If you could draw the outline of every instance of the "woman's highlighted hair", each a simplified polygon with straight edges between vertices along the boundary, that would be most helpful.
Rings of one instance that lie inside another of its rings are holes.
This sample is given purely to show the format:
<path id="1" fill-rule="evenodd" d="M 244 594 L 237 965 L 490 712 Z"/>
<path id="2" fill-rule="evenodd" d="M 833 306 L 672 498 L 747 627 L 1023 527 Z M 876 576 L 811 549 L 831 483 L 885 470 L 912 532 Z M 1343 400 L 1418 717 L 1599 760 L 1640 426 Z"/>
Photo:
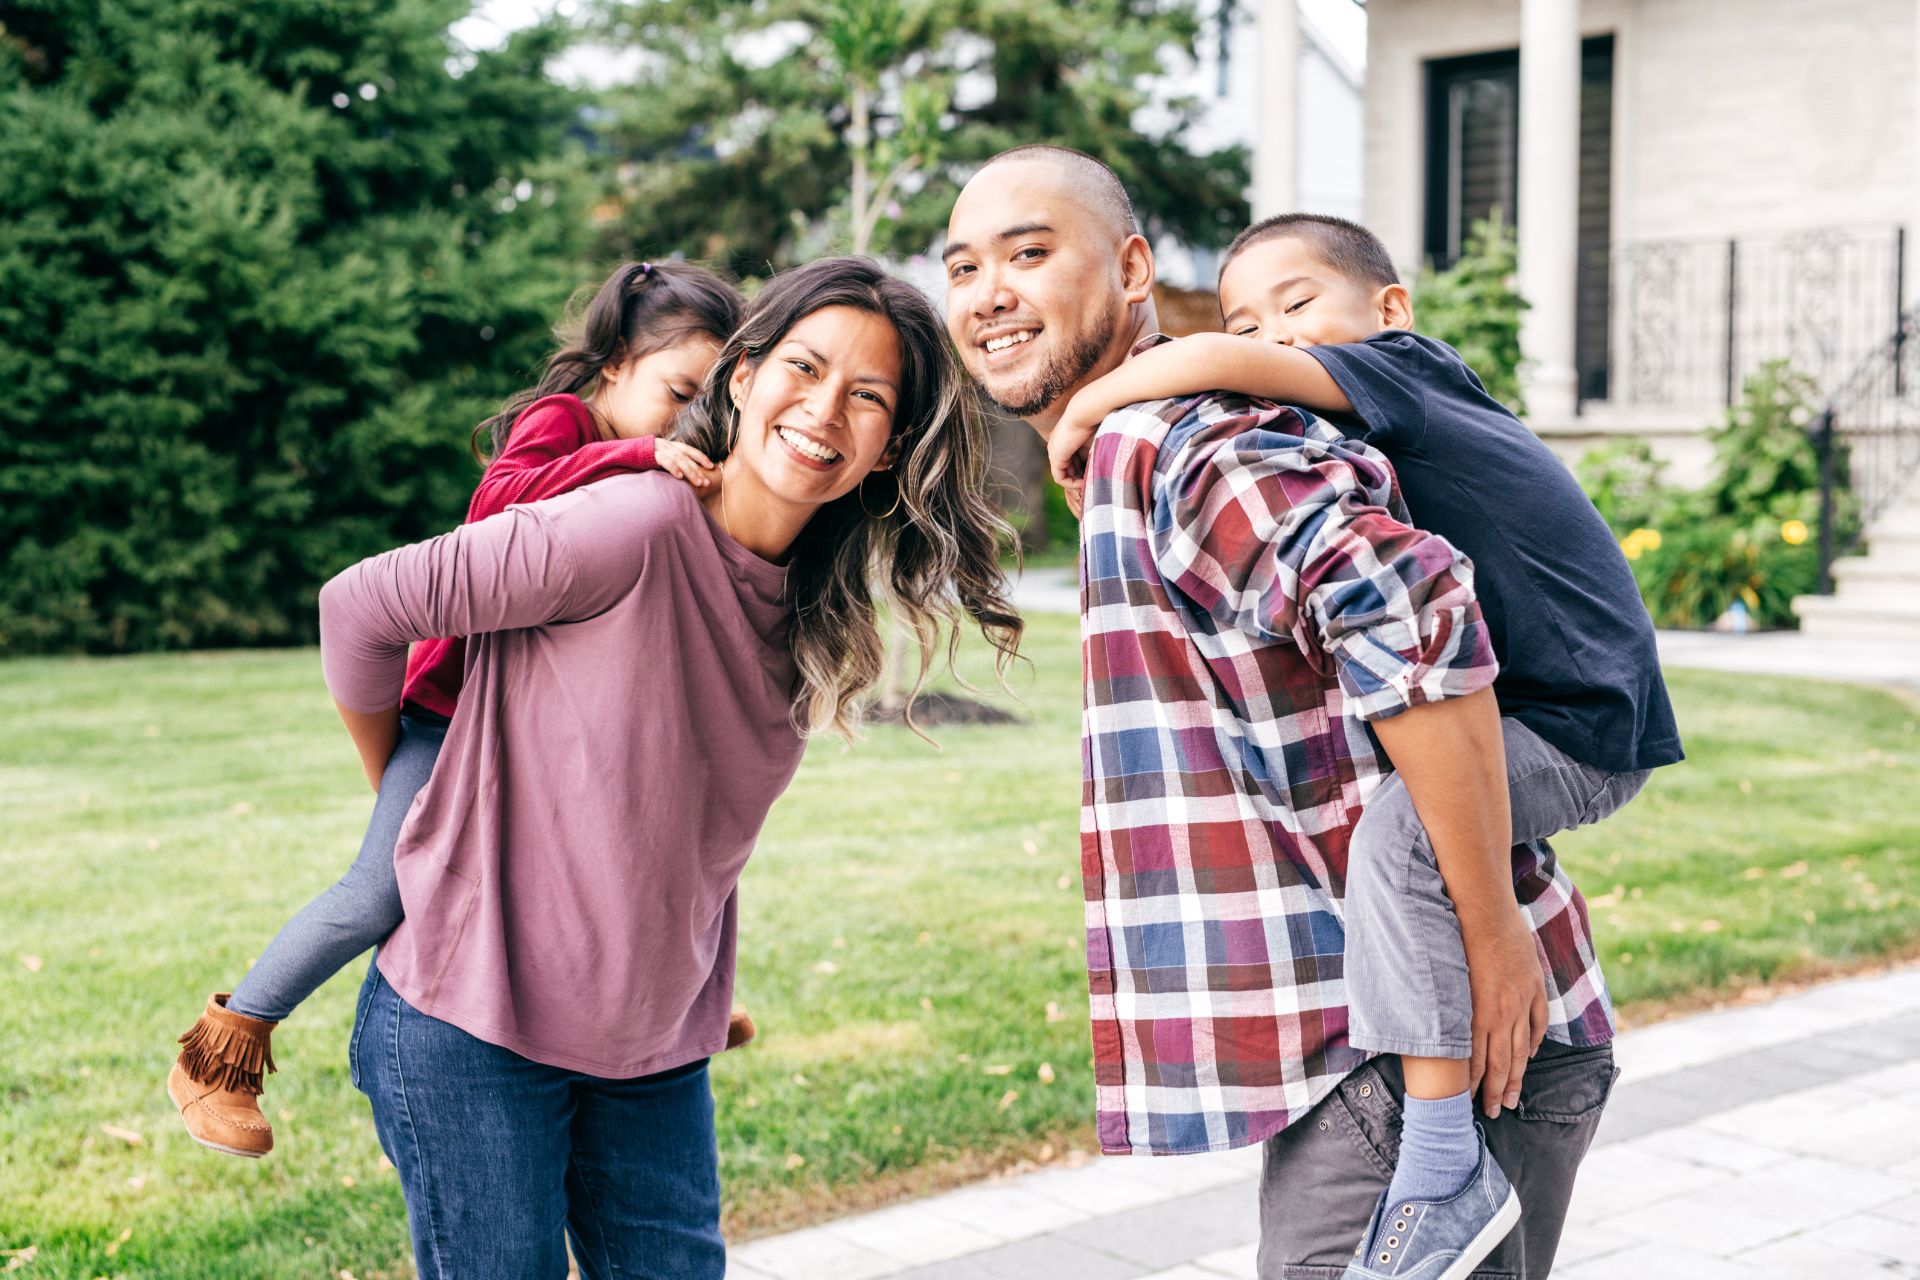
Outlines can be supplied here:
<path id="1" fill-rule="evenodd" d="M 886 648 L 876 612 L 879 600 L 914 637 L 921 657 L 913 692 L 923 684 L 944 638 L 948 663 L 953 659 L 963 615 L 977 624 L 996 649 L 1001 671 L 1015 654 L 1023 625 L 1008 600 L 998 549 L 1013 534 L 985 498 L 988 432 L 948 344 L 944 323 L 923 294 L 866 258 L 829 258 L 778 274 L 760 291 L 709 373 L 702 395 L 684 412 L 672 435 L 722 461 L 735 443 L 739 415 L 727 390 L 740 363 L 756 368 L 801 319 L 828 307 L 847 307 L 888 320 L 899 338 L 902 382 L 891 432 L 898 459 L 888 471 L 872 474 L 869 495 L 858 488 L 818 509 L 793 545 L 788 577 L 795 611 L 790 643 L 799 673 L 793 709 L 797 728 L 810 733 L 830 729 L 851 737 L 855 704 L 883 675 Z"/>

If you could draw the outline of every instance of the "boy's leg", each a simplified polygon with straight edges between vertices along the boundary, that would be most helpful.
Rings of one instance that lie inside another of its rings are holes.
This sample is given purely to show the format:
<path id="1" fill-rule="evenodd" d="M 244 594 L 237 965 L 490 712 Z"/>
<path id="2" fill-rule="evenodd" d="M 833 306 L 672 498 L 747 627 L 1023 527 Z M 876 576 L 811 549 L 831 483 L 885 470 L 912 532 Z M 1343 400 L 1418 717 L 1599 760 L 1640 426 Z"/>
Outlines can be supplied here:
<path id="1" fill-rule="evenodd" d="M 1347 940 L 1345 966 L 1351 1022 L 1349 1042 L 1362 1051 L 1447 1060 L 1471 1056 L 1471 1002 L 1463 943 L 1425 829 L 1402 782 L 1390 775 L 1367 805 L 1351 836 L 1344 902 Z M 1572 760 L 1513 719 L 1502 719 L 1515 845 L 1526 843 L 1605 818 L 1632 798 L 1645 783 L 1647 773 L 1612 774 Z M 1434 1096 L 1423 1078 L 1410 1081 L 1415 1096 Z"/>
<path id="2" fill-rule="evenodd" d="M 1338 1280 L 1352 1257 L 1379 1194 L 1385 1189 L 1400 1158 L 1402 1081 L 1394 1059 L 1383 1056 L 1351 1074 L 1316 1107 L 1266 1143 L 1260 1192 L 1261 1236 L 1257 1272 L 1263 1280 Z M 1519 1224 L 1481 1264 L 1473 1276 L 1531 1280 L 1548 1275 L 1565 1219 L 1577 1169 L 1591 1143 L 1615 1076 L 1610 1047 L 1577 1050 L 1547 1041 L 1523 1081 L 1520 1106 L 1482 1123 L 1490 1152 L 1511 1173 L 1524 1210 Z"/>
<path id="3" fill-rule="evenodd" d="M 226 1005 L 234 1011 L 266 1022 L 281 1022 L 302 1001 L 343 966 L 385 938 L 401 920 L 403 913 L 392 862 L 399 832 L 414 799 L 431 775 L 447 730 L 445 723 L 403 714 L 399 741 L 386 767 L 371 818 L 357 858 L 342 878 L 310 902 L 277 934 L 238 985 Z"/>

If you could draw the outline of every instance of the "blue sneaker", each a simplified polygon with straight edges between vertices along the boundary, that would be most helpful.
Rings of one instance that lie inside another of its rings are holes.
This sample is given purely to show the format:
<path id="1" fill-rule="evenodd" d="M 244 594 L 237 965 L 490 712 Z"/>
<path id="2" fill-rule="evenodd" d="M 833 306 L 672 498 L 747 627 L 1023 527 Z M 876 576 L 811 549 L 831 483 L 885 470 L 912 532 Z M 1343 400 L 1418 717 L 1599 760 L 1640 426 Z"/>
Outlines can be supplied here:
<path id="1" fill-rule="evenodd" d="M 1384 1191 L 1342 1280 L 1466 1280 L 1472 1271 L 1511 1231 L 1521 1216 L 1520 1200 L 1487 1148 L 1484 1133 L 1475 1127 L 1480 1150 L 1478 1166 L 1464 1189 L 1445 1200 L 1406 1200 L 1390 1204 Z"/>

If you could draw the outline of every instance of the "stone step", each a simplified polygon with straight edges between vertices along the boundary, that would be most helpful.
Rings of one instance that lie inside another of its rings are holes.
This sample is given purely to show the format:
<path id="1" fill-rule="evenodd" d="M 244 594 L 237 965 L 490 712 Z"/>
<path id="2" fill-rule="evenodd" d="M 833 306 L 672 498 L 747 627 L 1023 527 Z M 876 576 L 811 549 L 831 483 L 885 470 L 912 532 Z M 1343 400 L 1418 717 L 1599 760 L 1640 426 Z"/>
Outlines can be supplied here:
<path id="1" fill-rule="evenodd" d="M 1876 539 L 1891 536 L 1920 539 L 1920 505 L 1909 503 L 1884 512 L 1874 521 L 1869 534 Z"/>
<path id="2" fill-rule="evenodd" d="M 1920 532 L 1905 533 L 1877 528 L 1866 541 L 1866 548 L 1871 558 L 1903 561 L 1920 565 Z"/>
<path id="3" fill-rule="evenodd" d="M 1793 602 L 1793 610 L 1800 620 L 1802 631 L 1808 635 L 1839 639 L 1845 638 L 1920 642 L 1920 600 L 1912 597 L 1858 599 L 1836 596 L 1801 596 Z"/>
<path id="4" fill-rule="evenodd" d="M 1834 561 L 1832 568 L 1837 593 L 1852 598 L 1858 587 L 1870 593 L 1875 591 L 1905 593 L 1909 598 L 1920 599 L 1920 554 L 1911 557 L 1885 554 L 1876 548 L 1870 555 L 1847 557 Z"/>

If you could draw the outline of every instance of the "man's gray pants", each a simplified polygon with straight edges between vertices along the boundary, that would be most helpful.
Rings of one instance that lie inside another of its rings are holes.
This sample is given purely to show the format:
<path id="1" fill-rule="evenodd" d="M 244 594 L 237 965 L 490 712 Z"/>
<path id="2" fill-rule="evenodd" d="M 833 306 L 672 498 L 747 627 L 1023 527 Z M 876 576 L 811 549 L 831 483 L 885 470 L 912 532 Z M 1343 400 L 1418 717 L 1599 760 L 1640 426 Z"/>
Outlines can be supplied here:
<path id="1" fill-rule="evenodd" d="M 1262 1181 L 1259 1274 L 1263 1280 L 1337 1280 L 1348 1262 L 1397 1160 L 1402 1086 L 1398 1055 L 1465 1058 L 1471 1053 L 1471 997 L 1463 944 L 1428 838 L 1403 783 L 1395 775 L 1382 784 L 1353 831 L 1345 896 L 1345 972 L 1350 1013 L 1350 1044 L 1377 1057 L 1343 1081 L 1332 1095 L 1267 1143 Z M 1491 1151 L 1521 1196 L 1522 1222 L 1473 1276 L 1533 1280 L 1548 1275 L 1579 1165 L 1590 1143 L 1615 1075 L 1610 1046 L 1577 1050 L 1548 1040 L 1528 1068 L 1518 1109 L 1483 1123 Z M 1647 772 L 1613 774 L 1575 761 L 1513 719 L 1502 719 L 1515 844 L 1524 843 L 1603 819 L 1632 799 L 1646 782 Z"/>

